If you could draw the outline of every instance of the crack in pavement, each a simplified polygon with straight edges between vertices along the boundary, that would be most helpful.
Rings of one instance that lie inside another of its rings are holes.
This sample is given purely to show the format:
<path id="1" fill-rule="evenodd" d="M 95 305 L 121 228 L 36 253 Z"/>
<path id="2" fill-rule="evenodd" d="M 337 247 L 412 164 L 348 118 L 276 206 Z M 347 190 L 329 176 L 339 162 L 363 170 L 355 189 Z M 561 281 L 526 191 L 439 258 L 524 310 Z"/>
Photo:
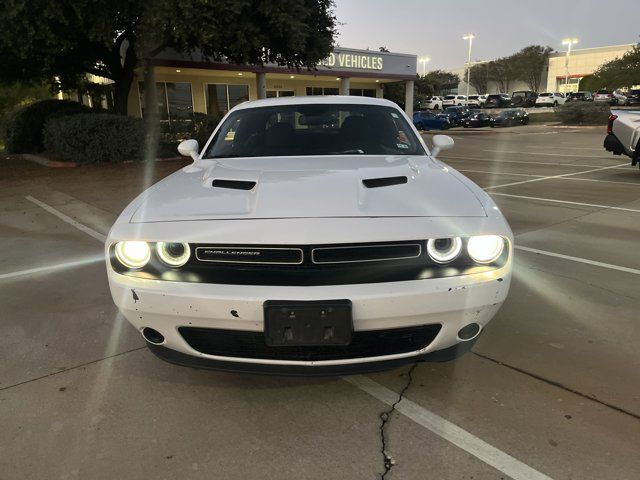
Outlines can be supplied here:
<path id="1" fill-rule="evenodd" d="M 509 364 L 503 362 L 472 350 L 471 353 L 476 356 L 499 365 L 510 369 L 525 375 L 553 386 L 557 387 L 574 394 L 631 417 L 637 420 L 640 420 L 640 415 L 597 398 L 594 394 L 590 394 L 584 393 L 558 382 Z"/>
<path id="2" fill-rule="evenodd" d="M 395 465 L 395 460 L 387 453 L 387 440 L 385 432 L 385 428 L 389 423 L 391 419 L 391 415 L 404 396 L 406 392 L 411 385 L 413 380 L 412 374 L 417 366 L 417 363 L 412 364 L 407 373 L 407 382 L 400 392 L 396 401 L 392 404 L 390 408 L 380 413 L 379 417 L 381 421 L 380 428 L 379 426 L 381 441 L 381 451 L 383 458 L 384 471 L 381 475 L 381 480 L 384 479 Z"/>

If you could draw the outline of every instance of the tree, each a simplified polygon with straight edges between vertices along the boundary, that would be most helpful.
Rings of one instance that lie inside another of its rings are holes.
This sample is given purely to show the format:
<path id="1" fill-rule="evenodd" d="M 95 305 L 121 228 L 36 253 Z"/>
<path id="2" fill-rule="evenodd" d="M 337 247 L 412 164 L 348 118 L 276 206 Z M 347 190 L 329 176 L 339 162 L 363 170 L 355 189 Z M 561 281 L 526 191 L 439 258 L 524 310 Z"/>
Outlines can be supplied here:
<path id="1" fill-rule="evenodd" d="M 459 75 L 441 70 L 434 70 L 429 72 L 424 76 L 419 78 L 416 82 L 416 88 L 418 92 L 427 95 L 442 95 L 449 91 L 456 89 L 460 81 Z"/>
<path id="2" fill-rule="evenodd" d="M 495 82 L 498 86 L 500 92 L 507 93 L 509 92 L 511 82 L 516 79 L 515 70 L 515 66 L 512 58 L 508 57 L 505 57 L 489 62 L 488 67 L 489 80 Z"/>
<path id="3" fill-rule="evenodd" d="M 537 45 L 532 45 L 524 48 L 512 56 L 507 58 L 513 63 L 514 74 L 516 78 L 525 82 L 533 92 L 537 92 L 540 87 L 543 72 L 548 62 L 548 57 L 552 50 L 550 47 L 545 47 Z"/>
<path id="4" fill-rule="evenodd" d="M 640 83 L 640 45 L 636 45 L 620 58 L 615 59 L 600 66 L 588 80 L 585 79 L 585 86 L 588 85 L 594 90 L 605 88 L 613 90 L 623 87 L 631 87 Z"/>
<path id="5" fill-rule="evenodd" d="M 471 66 L 470 70 L 465 71 L 465 78 L 467 78 L 467 73 L 469 76 L 469 83 L 475 90 L 479 94 L 483 94 L 488 92 L 489 74 L 489 63 L 487 62 L 477 64 Z"/>
<path id="6" fill-rule="evenodd" d="M 0 6 L 0 56 L 3 60 L 0 81 L 52 81 L 55 77 L 60 88 L 76 87 L 88 72 L 114 81 L 115 110 L 125 115 L 127 110 L 127 97 L 134 78 L 134 69 L 142 61 L 147 62 L 164 49 L 169 47 L 185 54 L 198 50 L 208 59 L 253 64 L 274 63 L 292 68 L 312 68 L 332 50 L 337 20 L 332 12 L 333 0 L 235 0 L 231 2 L 219 0 L 3 0 Z"/>

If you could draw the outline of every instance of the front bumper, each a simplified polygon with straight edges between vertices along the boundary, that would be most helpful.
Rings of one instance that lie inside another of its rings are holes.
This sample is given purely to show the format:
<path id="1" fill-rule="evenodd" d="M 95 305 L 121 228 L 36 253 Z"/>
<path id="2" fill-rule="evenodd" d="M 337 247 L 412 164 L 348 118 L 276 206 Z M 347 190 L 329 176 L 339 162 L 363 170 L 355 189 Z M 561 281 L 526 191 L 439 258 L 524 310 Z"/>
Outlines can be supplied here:
<path id="1" fill-rule="evenodd" d="M 511 259 L 506 266 L 489 272 L 456 277 L 386 283 L 307 287 L 234 285 L 185 283 L 142 279 L 119 275 L 108 266 L 110 290 L 116 304 L 125 317 L 139 330 L 150 327 L 162 333 L 165 339 L 161 346 L 149 345 L 156 355 L 175 363 L 237 370 L 305 374 L 315 371 L 324 374 L 335 374 L 353 371 L 358 366 L 369 370 L 382 369 L 415 360 L 435 358 L 433 352 L 463 349 L 471 344 L 458 338 L 458 330 L 471 323 L 477 323 L 482 329 L 497 312 L 507 295 L 511 277 Z M 355 331 L 385 330 L 424 325 L 438 324 L 442 327 L 433 341 L 419 349 L 398 354 L 331 360 L 302 361 L 209 355 L 193 349 L 179 333 L 179 327 L 194 327 L 259 332 L 263 331 L 263 303 L 268 300 L 327 300 L 347 298 L 352 302 L 353 325 Z"/>

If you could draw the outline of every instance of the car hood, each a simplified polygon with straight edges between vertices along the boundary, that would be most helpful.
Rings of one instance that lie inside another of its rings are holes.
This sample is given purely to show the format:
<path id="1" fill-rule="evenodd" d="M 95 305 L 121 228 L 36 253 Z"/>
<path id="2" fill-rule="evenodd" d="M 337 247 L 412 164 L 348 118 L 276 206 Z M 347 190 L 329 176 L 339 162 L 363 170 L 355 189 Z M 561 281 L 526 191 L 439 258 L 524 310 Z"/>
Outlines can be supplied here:
<path id="1" fill-rule="evenodd" d="M 199 161 L 200 169 L 184 169 L 169 176 L 146 191 L 142 196 L 130 220 L 134 223 L 215 219 L 244 219 L 330 217 L 485 217 L 486 213 L 480 202 L 468 186 L 445 165 L 426 156 L 347 156 L 300 157 L 272 157 L 240 158 Z"/>

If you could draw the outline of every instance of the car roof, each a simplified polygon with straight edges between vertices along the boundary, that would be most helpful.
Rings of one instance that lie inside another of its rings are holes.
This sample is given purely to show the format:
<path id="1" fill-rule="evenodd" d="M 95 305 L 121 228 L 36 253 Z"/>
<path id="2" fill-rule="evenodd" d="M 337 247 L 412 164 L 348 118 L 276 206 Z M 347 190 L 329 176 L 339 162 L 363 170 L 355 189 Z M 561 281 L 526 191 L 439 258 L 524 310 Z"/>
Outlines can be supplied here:
<path id="1" fill-rule="evenodd" d="M 325 96 L 302 96 L 286 97 L 263 99 L 248 101 L 241 103 L 232 109 L 237 110 L 251 108 L 273 106 L 294 105 L 317 104 L 343 104 L 366 105 L 375 105 L 399 108 L 397 104 L 389 100 L 377 98 L 357 96 L 335 95 L 329 95 Z"/>

